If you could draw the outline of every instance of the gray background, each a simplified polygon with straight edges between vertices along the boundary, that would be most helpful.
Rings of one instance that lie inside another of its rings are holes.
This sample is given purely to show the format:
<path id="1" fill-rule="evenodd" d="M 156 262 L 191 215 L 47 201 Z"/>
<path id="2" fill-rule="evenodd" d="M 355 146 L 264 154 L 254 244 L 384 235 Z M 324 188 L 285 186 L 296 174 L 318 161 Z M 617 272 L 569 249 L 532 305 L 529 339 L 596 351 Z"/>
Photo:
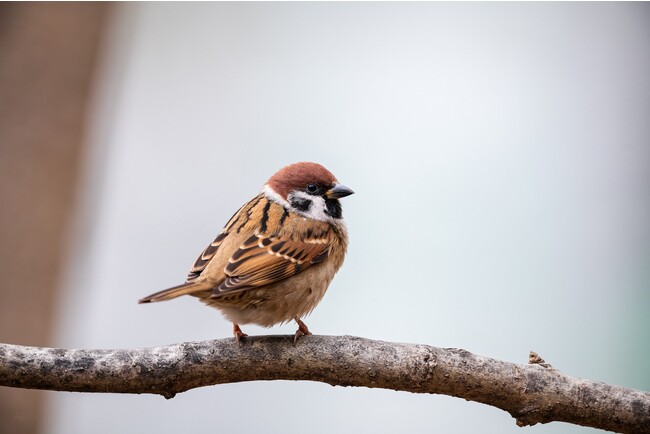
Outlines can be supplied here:
<path id="1" fill-rule="evenodd" d="M 153 305 L 137 305 L 137 298 L 182 282 L 191 263 L 237 208 L 256 193 L 273 172 L 288 163 L 305 160 L 321 162 L 358 193 L 342 201 L 352 240 L 346 262 L 321 304 L 306 322 L 316 334 L 344 335 L 458 348 L 522 364 L 531 349 L 568 374 L 649 391 L 650 225 L 650 9 L 647 4 L 304 3 L 180 4 L 122 4 L 113 20 L 96 92 L 80 208 L 70 234 L 74 239 L 60 312 L 57 346 L 102 348 L 150 346 L 231 336 L 231 326 L 216 312 L 189 298 Z M 157 396 L 49 394 L 49 433 L 235 432 L 303 433 L 356 432 L 522 432 L 508 414 L 493 408 L 453 398 L 292 382 L 257 382 L 192 390 L 169 401 Z M 531 432 L 587 432 L 592 430 L 557 423 L 525 429 Z M 247 326 L 248 334 L 293 333 L 294 324 L 269 330 Z"/>

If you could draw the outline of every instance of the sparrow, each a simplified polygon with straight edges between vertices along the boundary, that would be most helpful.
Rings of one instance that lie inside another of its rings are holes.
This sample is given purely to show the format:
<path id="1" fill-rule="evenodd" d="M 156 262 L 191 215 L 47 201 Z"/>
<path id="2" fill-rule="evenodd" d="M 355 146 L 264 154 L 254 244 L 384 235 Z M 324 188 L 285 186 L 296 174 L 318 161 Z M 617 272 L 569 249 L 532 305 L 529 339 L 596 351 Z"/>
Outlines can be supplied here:
<path id="1" fill-rule="evenodd" d="M 301 318 L 309 314 L 321 300 L 335 274 L 343 263 L 348 243 L 348 236 L 339 199 L 354 193 L 351 189 L 339 183 L 332 173 L 320 164 L 309 162 L 300 162 L 283 167 L 267 181 L 260 193 L 238 210 L 227 223 L 221 232 L 205 249 L 194 262 L 184 283 L 142 298 L 139 303 L 159 302 L 185 295 L 196 296 L 204 303 L 221 311 L 224 317 L 233 323 L 233 333 L 237 341 L 246 335 L 240 328 L 240 324 L 255 324 L 266 327 L 295 320 L 298 325 L 294 340 L 311 333 Z"/>

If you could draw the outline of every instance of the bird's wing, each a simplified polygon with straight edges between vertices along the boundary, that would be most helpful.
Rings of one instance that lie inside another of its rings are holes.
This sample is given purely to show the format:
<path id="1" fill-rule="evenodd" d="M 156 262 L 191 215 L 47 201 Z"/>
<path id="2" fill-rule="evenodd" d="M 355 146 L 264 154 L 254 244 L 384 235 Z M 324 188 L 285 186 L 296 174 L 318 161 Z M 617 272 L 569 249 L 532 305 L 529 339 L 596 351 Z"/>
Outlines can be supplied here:
<path id="1" fill-rule="evenodd" d="M 186 282 L 196 281 L 201 275 L 207 267 L 229 235 L 233 232 L 239 233 L 243 226 L 249 222 L 252 211 L 260 202 L 263 196 L 259 195 L 250 201 L 242 206 L 237 212 L 235 212 L 222 231 L 214 240 L 199 256 L 194 263 L 187 277 Z"/>
<path id="2" fill-rule="evenodd" d="M 227 237 L 228 233 L 224 230 L 221 234 L 217 236 L 213 242 L 202 252 L 196 260 L 191 269 L 187 277 L 186 281 L 191 282 L 197 279 L 205 269 L 210 261 L 215 255 L 217 251 L 221 245 L 224 239 Z"/>
<path id="3" fill-rule="evenodd" d="M 311 235 L 309 230 L 306 235 L 297 239 L 286 239 L 257 233 L 248 238 L 231 257 L 225 268 L 226 279 L 217 287 L 213 289 L 212 297 L 218 297 L 223 293 L 263 286 L 288 278 L 304 270 L 310 266 L 324 261 L 328 257 L 331 246 L 331 238 L 329 233 L 321 234 L 316 237 Z"/>

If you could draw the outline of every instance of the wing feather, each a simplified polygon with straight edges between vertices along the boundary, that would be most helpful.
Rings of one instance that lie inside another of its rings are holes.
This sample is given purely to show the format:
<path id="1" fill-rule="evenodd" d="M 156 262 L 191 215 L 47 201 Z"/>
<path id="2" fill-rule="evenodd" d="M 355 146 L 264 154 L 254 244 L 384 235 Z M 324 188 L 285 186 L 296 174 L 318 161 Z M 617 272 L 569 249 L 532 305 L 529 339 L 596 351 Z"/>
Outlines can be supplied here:
<path id="1" fill-rule="evenodd" d="M 217 297 L 224 293 L 232 291 L 259 287 L 283 280 L 303 271 L 312 265 L 324 261 L 329 254 L 331 244 L 328 233 L 320 234 L 318 238 L 286 239 L 256 233 L 246 240 L 231 257 L 225 269 L 226 279 L 213 291 L 212 298 Z"/>
<path id="2" fill-rule="evenodd" d="M 229 234 L 225 231 L 218 235 L 215 239 L 201 254 L 197 259 L 191 269 L 187 277 L 186 281 L 189 282 L 196 280 L 207 266 L 210 261 L 215 255 L 222 243 L 227 236 Z"/>

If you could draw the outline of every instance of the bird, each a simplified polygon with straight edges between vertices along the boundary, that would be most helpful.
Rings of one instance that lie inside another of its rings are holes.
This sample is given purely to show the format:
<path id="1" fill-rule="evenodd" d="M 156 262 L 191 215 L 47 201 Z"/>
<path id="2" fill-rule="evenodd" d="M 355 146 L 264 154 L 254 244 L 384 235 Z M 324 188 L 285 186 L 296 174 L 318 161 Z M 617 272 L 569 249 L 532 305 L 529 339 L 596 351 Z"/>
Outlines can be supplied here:
<path id="1" fill-rule="evenodd" d="M 155 293 L 141 299 L 139 303 L 159 302 L 185 295 L 197 297 L 204 303 L 219 310 L 233 325 L 233 334 L 237 342 L 246 335 L 239 325 L 254 324 L 267 328 L 295 320 L 299 328 L 294 335 L 294 345 L 299 337 L 312 334 L 301 319 L 312 312 L 323 297 L 334 276 L 343 264 L 348 244 L 348 233 L 339 199 L 354 194 L 353 190 L 340 183 L 332 173 L 320 164 L 311 162 L 298 162 L 282 168 L 269 178 L 259 194 L 242 206 L 228 221 L 221 232 L 202 252 L 193 264 L 184 283 Z"/>

